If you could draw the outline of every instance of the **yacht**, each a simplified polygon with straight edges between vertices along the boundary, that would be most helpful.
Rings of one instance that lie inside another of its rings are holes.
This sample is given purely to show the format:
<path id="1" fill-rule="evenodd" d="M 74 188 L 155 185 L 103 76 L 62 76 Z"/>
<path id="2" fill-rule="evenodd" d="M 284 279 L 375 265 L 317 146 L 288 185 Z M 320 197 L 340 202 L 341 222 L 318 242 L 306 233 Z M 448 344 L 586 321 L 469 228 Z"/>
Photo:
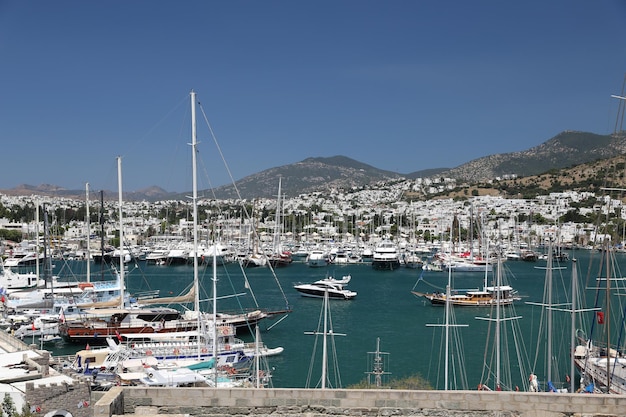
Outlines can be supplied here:
<path id="1" fill-rule="evenodd" d="M 372 265 L 373 269 L 382 270 L 394 270 L 400 267 L 400 260 L 396 245 L 389 240 L 386 239 L 377 245 L 374 251 L 372 259 Z"/>
<path id="2" fill-rule="evenodd" d="M 306 260 L 306 264 L 310 267 L 321 267 L 325 266 L 329 263 L 329 259 L 327 255 L 323 250 L 319 249 L 314 249 L 309 252 Z"/>
<path id="3" fill-rule="evenodd" d="M 301 293 L 301 296 L 317 298 L 323 298 L 327 292 L 329 299 L 340 299 L 349 300 L 356 297 L 357 293 L 344 287 L 351 281 L 351 275 L 347 275 L 338 280 L 330 277 L 310 283 L 302 283 L 294 285 L 294 289 Z"/>

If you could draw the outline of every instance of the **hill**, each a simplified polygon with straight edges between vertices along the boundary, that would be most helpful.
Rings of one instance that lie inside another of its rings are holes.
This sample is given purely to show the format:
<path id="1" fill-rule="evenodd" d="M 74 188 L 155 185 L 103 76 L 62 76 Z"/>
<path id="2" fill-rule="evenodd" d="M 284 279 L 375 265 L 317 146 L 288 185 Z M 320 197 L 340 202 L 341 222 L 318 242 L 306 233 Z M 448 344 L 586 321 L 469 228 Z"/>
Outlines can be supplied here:
<path id="1" fill-rule="evenodd" d="M 602 159 L 562 169 L 550 169 L 540 174 L 517 178 L 496 180 L 485 183 L 467 183 L 454 189 L 438 194 L 436 198 L 465 198 L 471 195 L 498 195 L 508 198 L 522 198 L 531 199 L 539 195 L 569 191 L 587 192 L 602 194 L 604 189 L 608 188 L 613 190 L 626 189 L 626 178 L 625 174 L 626 162 L 626 154 L 610 158 Z"/>
<path id="2" fill-rule="evenodd" d="M 296 163 L 272 168 L 245 177 L 235 182 L 241 197 L 247 199 L 263 197 L 268 198 L 277 195 L 278 178 L 282 177 L 283 195 L 290 196 L 313 192 L 322 192 L 334 189 L 346 190 L 368 186 L 383 181 L 391 181 L 403 178 L 409 179 L 443 177 L 453 178 L 469 183 L 483 183 L 508 176 L 524 177 L 535 176 L 551 170 L 556 170 L 604 159 L 615 157 L 626 153 L 626 135 L 623 133 L 611 135 L 601 135 L 585 132 L 565 131 L 537 146 L 524 151 L 491 155 L 476 159 L 455 168 L 436 168 L 404 174 L 379 169 L 344 156 L 322 157 L 312 157 Z M 79 198 L 83 198 L 84 190 L 67 190 L 61 187 L 46 184 L 38 186 L 22 185 L 10 190 L 0 190 L 5 195 L 26 195 L 35 194 Z M 130 200 L 146 200 L 151 201 L 173 199 L 185 199 L 189 192 L 181 193 L 169 193 L 156 185 L 145 189 L 126 193 L 124 198 Z M 238 194 L 234 186 L 229 185 L 199 192 L 205 196 L 215 196 L 220 199 L 237 198 Z M 116 192 L 106 192 L 105 195 L 114 196 Z"/>
<path id="3" fill-rule="evenodd" d="M 287 196 L 294 196 L 304 193 L 329 190 L 335 188 L 348 189 L 361 187 L 375 182 L 403 178 L 401 174 L 379 169 L 344 156 L 334 156 L 332 157 L 324 157 L 308 158 L 300 162 L 273 168 L 248 176 L 236 182 L 239 192 L 243 198 L 268 197 L 277 195 L 278 178 L 282 176 L 282 186 L 283 194 Z M 215 195 L 219 198 L 236 198 L 237 195 L 233 185 L 214 188 Z"/>
<path id="4" fill-rule="evenodd" d="M 343 156 L 338 156 L 327 158 L 309 158 L 297 163 L 269 169 L 249 176 L 237 181 L 237 186 L 243 198 L 274 196 L 277 191 L 278 177 L 283 176 L 282 184 L 284 193 L 289 196 L 316 191 L 322 191 L 334 188 L 345 189 L 361 187 L 381 181 L 403 178 L 410 179 L 436 177 L 448 177 L 472 183 L 486 182 L 509 175 L 520 177 L 537 175 L 545 172 L 549 169 L 559 169 L 617 156 L 626 153 L 626 137 L 624 133 L 613 135 L 599 135 L 585 132 L 565 131 L 542 144 L 524 151 L 486 156 L 451 169 L 441 168 L 418 171 L 407 174 L 401 174 L 378 169 Z M 232 198 L 236 196 L 233 186 L 215 188 L 215 193 L 218 198 Z"/>
<path id="5" fill-rule="evenodd" d="M 510 153 L 489 155 L 469 162 L 440 174 L 446 176 L 471 182 L 481 182 L 513 174 L 522 177 L 536 175 L 551 169 L 560 169 L 601 159 L 609 158 L 626 153 L 626 135 L 622 133 L 613 135 L 599 135 L 585 132 L 565 131 L 542 144 L 524 151 Z"/>

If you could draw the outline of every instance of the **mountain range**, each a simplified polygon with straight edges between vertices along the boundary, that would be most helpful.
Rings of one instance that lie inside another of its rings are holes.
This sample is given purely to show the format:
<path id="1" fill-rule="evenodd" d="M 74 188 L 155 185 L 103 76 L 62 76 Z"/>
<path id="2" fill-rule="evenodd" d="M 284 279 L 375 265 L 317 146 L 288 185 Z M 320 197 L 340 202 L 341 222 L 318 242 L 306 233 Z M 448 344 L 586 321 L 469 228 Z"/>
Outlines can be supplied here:
<path id="1" fill-rule="evenodd" d="M 236 187 L 229 185 L 201 191 L 199 195 L 212 196 L 221 199 L 241 197 L 247 199 L 276 196 L 278 189 L 278 177 L 282 178 L 282 193 L 287 196 L 294 196 L 305 193 L 328 191 L 332 189 L 350 189 L 366 187 L 379 182 L 406 179 L 446 177 L 472 183 L 488 181 L 502 176 L 511 175 L 522 177 L 542 174 L 550 170 L 561 169 L 617 156 L 626 153 L 626 134 L 597 135 L 593 133 L 573 131 L 565 131 L 537 146 L 524 151 L 490 155 L 473 160 L 454 168 L 441 168 L 424 170 L 403 174 L 379 169 L 344 156 L 322 157 L 311 157 L 296 163 L 272 168 L 244 177 L 236 182 Z M 0 190 L 5 195 L 29 195 L 34 194 L 54 196 L 83 198 L 84 190 L 67 190 L 58 186 L 44 184 L 39 186 L 21 185 L 9 190 Z M 171 193 L 155 185 L 145 189 L 125 193 L 124 198 L 130 200 L 146 200 L 151 201 L 173 199 L 184 199 L 190 193 Z M 107 192 L 106 195 L 115 195 L 115 192 Z"/>

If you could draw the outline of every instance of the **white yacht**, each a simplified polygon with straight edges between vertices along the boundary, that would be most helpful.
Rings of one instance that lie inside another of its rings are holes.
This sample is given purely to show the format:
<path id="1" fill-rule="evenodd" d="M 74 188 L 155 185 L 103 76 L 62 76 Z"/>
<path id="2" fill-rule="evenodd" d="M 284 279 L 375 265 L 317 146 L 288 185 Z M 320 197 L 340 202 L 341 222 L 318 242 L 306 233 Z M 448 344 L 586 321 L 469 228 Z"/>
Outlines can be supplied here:
<path id="1" fill-rule="evenodd" d="M 325 266 L 329 263 L 329 259 L 327 253 L 320 249 L 314 249 L 309 252 L 306 260 L 306 264 L 310 267 L 321 267 Z"/>
<path id="2" fill-rule="evenodd" d="M 324 298 L 325 294 L 328 293 L 328 298 L 333 299 L 341 299 L 348 300 L 356 297 L 357 293 L 344 287 L 350 282 L 351 278 L 350 274 L 342 277 L 342 279 L 338 280 L 330 277 L 310 283 L 303 283 L 294 285 L 294 289 L 301 293 L 301 296 L 317 298 Z"/>
<path id="3" fill-rule="evenodd" d="M 385 239 L 376 246 L 372 258 L 372 265 L 373 269 L 382 270 L 394 270 L 400 267 L 400 257 L 396 245 L 389 240 Z"/>

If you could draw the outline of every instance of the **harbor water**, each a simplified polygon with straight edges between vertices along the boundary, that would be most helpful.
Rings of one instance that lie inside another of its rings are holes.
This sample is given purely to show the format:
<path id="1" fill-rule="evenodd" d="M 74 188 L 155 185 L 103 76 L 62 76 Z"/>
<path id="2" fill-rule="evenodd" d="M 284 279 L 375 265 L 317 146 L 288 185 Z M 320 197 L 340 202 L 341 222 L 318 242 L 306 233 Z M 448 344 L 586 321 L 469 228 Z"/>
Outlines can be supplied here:
<path id="1" fill-rule="evenodd" d="M 242 268 L 236 263 L 217 267 L 217 311 L 238 311 L 255 309 L 292 310 L 283 319 L 265 320 L 260 325 L 262 340 L 270 347 L 282 346 L 285 352 L 267 359 L 273 370 L 273 386 L 279 388 L 315 386 L 319 380 L 322 349 L 310 333 L 317 330 L 324 300 L 302 297 L 292 286 L 300 282 L 310 282 L 330 276 L 338 278 L 348 274 L 353 278 L 347 287 L 359 294 L 354 300 L 331 300 L 329 304 L 333 332 L 337 334 L 329 346 L 329 357 L 336 355 L 341 386 L 346 387 L 364 380 L 372 369 L 371 352 L 376 351 L 377 341 L 384 356 L 387 378 L 403 378 L 418 375 L 427 380 L 433 388 L 444 389 L 446 339 L 449 347 L 448 374 L 451 388 L 474 388 L 483 381 L 486 368 L 494 372 L 491 360 L 494 334 L 493 321 L 483 319 L 495 318 L 495 309 L 488 307 L 458 307 L 453 309 L 446 328 L 445 307 L 432 305 L 425 299 L 416 297 L 410 291 L 444 291 L 450 277 L 447 272 L 424 271 L 402 267 L 393 271 L 373 270 L 370 264 L 331 265 L 313 269 L 300 261 L 276 270 L 274 275 L 269 268 Z M 512 386 L 523 387 L 529 369 L 542 379 L 546 362 L 542 334 L 545 325 L 542 306 L 546 276 L 546 261 L 527 262 L 509 261 L 503 263 L 506 282 L 519 292 L 521 299 L 512 307 L 503 307 L 519 326 L 520 335 L 507 337 L 504 328 L 513 324 L 504 323 L 500 341 L 508 347 L 502 351 L 500 367 L 511 367 Z M 176 295 L 185 292 L 193 282 L 193 267 L 188 265 L 172 266 L 155 266 L 141 262 L 129 264 L 126 275 L 127 288 L 132 292 L 158 288 L 161 296 Z M 553 361 L 562 369 L 553 379 L 564 379 L 569 368 L 570 315 L 562 311 L 554 313 Z M 587 307 L 594 303 L 594 282 L 601 253 L 579 250 L 568 252 L 570 259 L 577 258 L 579 280 Z M 570 298 L 572 260 L 553 265 L 563 267 L 552 271 L 554 300 L 562 303 Z M 451 287 L 458 290 L 482 288 L 485 278 L 484 273 L 453 273 Z M 202 310 L 213 311 L 208 302 L 213 296 L 213 268 L 202 267 L 199 275 Z M 57 273 L 69 267 L 78 279 L 84 279 L 84 262 L 76 261 L 63 266 L 58 260 L 54 265 Z M 53 354 L 70 354 L 85 347 L 61 342 L 49 347 Z M 584 329 L 586 317 L 595 313 L 579 313 L 576 326 Z M 617 253 L 618 264 L 626 263 L 626 256 Z M 92 264 L 92 273 L 96 275 L 99 267 Z M 250 341 L 251 335 L 240 335 Z M 495 275 L 489 274 L 489 284 Z M 312 381 L 306 383 L 310 372 Z M 520 363 L 528 363 L 528 369 Z"/>

